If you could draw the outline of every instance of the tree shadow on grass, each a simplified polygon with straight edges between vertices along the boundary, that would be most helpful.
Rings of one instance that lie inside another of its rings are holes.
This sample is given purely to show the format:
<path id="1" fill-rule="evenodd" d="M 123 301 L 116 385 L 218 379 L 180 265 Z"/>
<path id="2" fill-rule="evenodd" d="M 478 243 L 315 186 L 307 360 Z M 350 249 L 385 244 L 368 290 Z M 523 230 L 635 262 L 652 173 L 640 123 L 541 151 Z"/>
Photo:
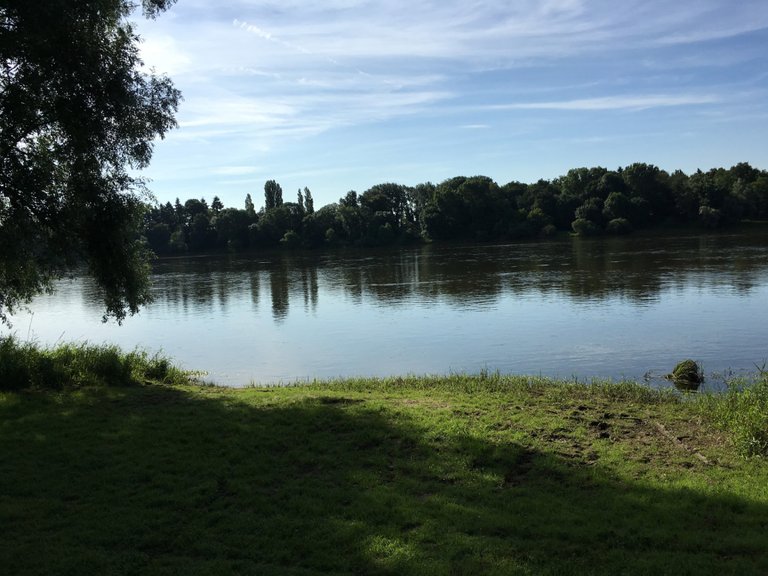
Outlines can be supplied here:
<path id="1" fill-rule="evenodd" d="M 765 539 L 768 516 L 767 506 L 728 496 L 708 497 L 686 490 L 662 490 L 619 479 L 602 466 L 575 466 L 564 458 L 517 444 L 496 444 L 460 435 L 436 435 L 420 428 L 402 412 L 385 412 L 359 399 L 305 395 L 273 403 L 267 391 L 253 402 L 235 401 L 231 395 L 193 393 L 150 386 L 142 390 L 89 392 L 70 397 L 21 396 L 0 405 L 0 524 L 6 527 L 0 562 L 10 574 L 610 574 L 733 574 L 768 573 Z"/>

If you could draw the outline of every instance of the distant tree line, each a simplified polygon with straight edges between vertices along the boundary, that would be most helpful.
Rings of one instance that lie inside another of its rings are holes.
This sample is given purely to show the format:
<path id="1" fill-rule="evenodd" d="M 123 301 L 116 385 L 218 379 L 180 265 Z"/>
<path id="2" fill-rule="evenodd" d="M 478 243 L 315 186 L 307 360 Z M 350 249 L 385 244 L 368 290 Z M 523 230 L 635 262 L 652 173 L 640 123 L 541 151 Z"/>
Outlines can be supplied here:
<path id="1" fill-rule="evenodd" d="M 378 184 L 360 194 L 352 190 L 335 202 L 315 210 L 310 189 L 299 189 L 295 202 L 284 201 L 282 187 L 272 179 L 264 185 L 264 207 L 257 211 L 249 193 L 242 208 L 225 208 L 216 195 L 209 205 L 204 198 L 151 206 L 146 213 L 145 235 L 150 246 L 157 254 L 181 254 L 189 252 L 240 251 L 282 246 L 310 248 L 329 245 L 355 245 L 374 246 L 445 240 L 494 241 L 541 237 L 567 231 L 580 235 L 621 234 L 649 227 L 691 225 L 716 228 L 744 220 L 768 220 L 768 172 L 741 162 L 729 169 L 719 168 L 688 175 L 679 170 L 670 174 L 653 165 L 638 163 L 613 171 L 601 167 L 573 169 L 560 178 L 528 184 L 513 181 L 502 186 L 485 176 L 451 178 L 437 185 L 428 182 L 412 187 L 391 183 Z"/>

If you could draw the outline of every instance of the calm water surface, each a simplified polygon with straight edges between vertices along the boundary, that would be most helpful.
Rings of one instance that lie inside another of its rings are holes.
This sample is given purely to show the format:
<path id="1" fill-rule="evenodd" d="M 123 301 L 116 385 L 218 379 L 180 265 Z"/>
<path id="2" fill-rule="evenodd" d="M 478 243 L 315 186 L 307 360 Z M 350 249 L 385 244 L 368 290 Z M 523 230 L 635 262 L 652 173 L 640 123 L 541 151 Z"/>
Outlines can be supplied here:
<path id="1" fill-rule="evenodd" d="M 153 278 L 155 302 L 120 326 L 101 323 L 102 309 L 97 288 L 85 277 L 60 282 L 56 294 L 35 299 L 28 312 L 16 315 L 11 332 L 50 345 L 62 341 L 112 342 L 129 349 L 162 350 L 186 368 L 207 371 L 207 380 L 234 386 L 342 376 L 494 371 L 564 377 L 658 378 L 687 356 L 700 361 L 708 374 L 751 373 L 768 358 L 768 233 L 580 240 L 576 239 L 506 245 L 432 246 L 382 251 L 341 251 L 229 257 L 169 259 L 156 262 Z"/>

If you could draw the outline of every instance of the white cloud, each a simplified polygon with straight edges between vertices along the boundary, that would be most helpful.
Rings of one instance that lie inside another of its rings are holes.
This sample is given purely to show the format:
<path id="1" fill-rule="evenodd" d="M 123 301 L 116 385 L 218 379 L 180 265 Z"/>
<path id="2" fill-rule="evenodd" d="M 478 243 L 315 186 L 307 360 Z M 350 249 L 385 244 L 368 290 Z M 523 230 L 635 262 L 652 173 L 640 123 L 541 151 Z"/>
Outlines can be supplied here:
<path id="1" fill-rule="evenodd" d="M 758 115 L 764 110 L 761 43 L 745 35 L 768 27 L 765 0 L 623 0 L 392 0 L 384 3 L 367 0 L 232 0 L 222 3 L 205 0 L 184 0 L 154 21 L 140 21 L 138 31 L 145 39 L 140 52 L 147 65 L 169 74 L 185 96 L 177 118 L 180 124 L 156 149 L 181 154 L 173 169 L 189 164 L 179 172 L 242 176 L 237 170 L 257 164 L 275 170 L 275 162 L 307 164 L 337 145 L 357 156 L 356 165 L 383 163 L 370 146 L 405 136 L 420 143 L 390 147 L 394 150 L 432 149 L 435 163 L 453 164 L 438 154 L 452 150 L 452 143 L 445 140 L 446 130 L 482 140 L 482 147 L 495 140 L 511 147 L 510 132 L 522 129 L 521 143 L 543 128 L 566 130 L 564 122 L 553 127 L 539 111 L 563 111 L 573 129 L 591 112 L 678 108 L 683 118 L 687 106 L 698 106 L 697 114 L 735 115 L 737 104 Z M 331 161 L 353 162 L 341 154 Z M 324 142 L 321 149 L 312 148 L 312 142 Z M 515 109 L 531 114 L 508 114 Z M 196 155 L 182 153 L 195 147 Z M 367 152 L 376 160 L 361 157 Z"/>
<path id="2" fill-rule="evenodd" d="M 157 72 L 173 76 L 184 72 L 188 69 L 193 59 L 179 47 L 179 43 L 172 37 L 167 35 L 155 35 L 144 39 L 139 45 L 140 56 L 146 67 L 154 68 Z"/>
<path id="3" fill-rule="evenodd" d="M 544 102 L 526 102 L 489 106 L 488 109 L 503 110 L 559 110 L 582 111 L 617 110 L 641 110 L 662 107 L 714 104 L 719 101 L 718 97 L 707 95 L 648 95 L 646 96 L 615 96 Z"/>
<path id="4" fill-rule="evenodd" d="M 385 3 L 351 2 L 310 6 L 294 3 L 271 7 L 247 2 L 234 5 L 233 10 L 239 14 L 234 20 L 237 26 L 263 44 L 267 42 L 293 55 L 308 54 L 357 62 L 361 59 L 413 58 L 447 58 L 474 65 L 503 57 L 507 63 L 533 57 L 554 57 L 599 49 L 609 44 L 644 46 L 673 42 L 677 43 L 696 42 L 741 34 L 768 26 L 768 14 L 760 1 L 748 1 L 735 4 L 711 0 L 670 3 L 664 0 L 628 0 L 618 3 L 606 0 L 519 0 L 515 2 L 492 0 L 472 2 L 445 0 L 441 2 L 400 0 Z"/>
<path id="5" fill-rule="evenodd" d="M 171 13 L 185 16 L 167 20 L 165 15 L 150 24 L 142 23 L 143 34 L 147 37 L 146 60 L 172 73 L 193 63 L 197 70 L 250 65 L 266 72 L 316 68 L 320 62 L 379 73 L 395 64 L 424 72 L 430 65 L 452 63 L 470 67 L 509 66 L 533 58 L 556 58 L 610 49 L 639 48 L 669 44 L 694 43 L 742 34 L 768 27 L 768 15 L 763 0 L 746 0 L 736 3 L 719 0 L 692 0 L 670 3 L 666 0 L 514 0 L 479 0 L 471 3 L 463 0 L 396 0 L 378 3 L 353 1 L 310 4 L 303 2 L 268 3 L 243 0 L 226 3 L 226 8 L 209 3 L 185 1 L 172 7 Z"/>
<path id="6" fill-rule="evenodd" d="M 182 128 L 192 127 L 225 126 L 232 126 L 236 127 L 245 126 L 251 127 L 264 126 L 272 126 L 283 123 L 297 113 L 292 105 L 274 100 L 240 97 L 232 95 L 217 96 L 197 98 L 184 107 L 179 123 Z"/>

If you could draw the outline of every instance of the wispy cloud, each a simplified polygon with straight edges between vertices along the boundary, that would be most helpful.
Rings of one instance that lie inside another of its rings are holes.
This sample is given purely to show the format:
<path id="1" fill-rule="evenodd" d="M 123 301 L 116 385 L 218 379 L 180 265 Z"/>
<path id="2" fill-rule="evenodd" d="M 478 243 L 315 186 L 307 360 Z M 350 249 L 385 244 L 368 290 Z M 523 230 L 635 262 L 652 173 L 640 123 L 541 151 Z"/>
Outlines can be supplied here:
<path id="1" fill-rule="evenodd" d="M 276 5 L 235 1 L 231 10 L 239 15 L 234 18 L 236 25 L 259 40 L 296 55 L 313 55 L 356 64 L 366 58 L 451 59 L 475 65 L 503 57 L 506 64 L 531 57 L 554 57 L 623 44 L 637 47 L 671 43 L 694 43 L 747 33 L 768 27 L 768 16 L 762 0 L 746 0 L 735 4 L 716 0 L 685 1 L 671 4 L 665 0 L 628 0 L 618 3 L 601 0 L 522 0 L 515 2 L 488 0 L 470 3 L 457 0 L 445 0 L 441 2 L 396 0 L 385 3 L 355 2 L 321 4 L 310 8 L 304 3 L 287 2 Z"/>
<path id="2" fill-rule="evenodd" d="M 648 95 L 646 96 L 612 96 L 558 101 L 536 102 L 528 102 L 494 105 L 487 108 L 495 110 L 554 110 L 577 111 L 628 110 L 644 110 L 652 108 L 712 104 L 719 101 L 719 97 L 704 95 Z"/>
<path id="3" fill-rule="evenodd" d="M 480 158 L 504 158 L 508 148 L 543 130 L 578 130 L 578 137 L 601 143 L 600 123 L 584 121 L 592 113 L 623 112 L 622 120 L 654 116 L 635 112 L 665 109 L 682 123 L 690 106 L 697 110 L 696 118 L 726 119 L 744 109 L 758 118 L 765 108 L 764 41 L 768 24 L 765 0 L 625 0 L 617 3 L 610 0 L 390 0 L 330 0 L 310 4 L 302 0 L 233 0 L 223 3 L 206 0 L 184 0 L 156 20 L 139 22 L 138 30 L 145 39 L 140 52 L 147 66 L 171 75 L 186 97 L 177 116 L 181 127 L 156 147 L 159 156 L 179 154 L 169 165 L 186 173 L 210 173 L 218 178 L 254 175 L 235 171 L 248 166 L 291 166 L 291 175 L 302 171 L 292 163 L 342 162 L 371 167 L 385 161 L 361 158 L 364 153 L 388 155 L 391 166 L 401 166 L 416 153 L 423 165 L 452 165 L 467 159 L 460 140 L 474 138 L 489 150 L 477 151 Z M 349 156 L 333 157 L 333 151 L 342 149 Z M 595 114 L 616 121 L 617 114 Z M 557 125 L 549 118 L 559 110 Z"/>
<path id="4" fill-rule="evenodd" d="M 259 69 L 282 71 L 316 65 L 320 61 L 376 74 L 390 68 L 393 61 L 414 71 L 423 63 L 432 67 L 451 62 L 474 67 L 510 67 L 532 58 L 572 57 L 585 52 L 696 43 L 748 33 L 768 27 L 768 14 L 763 0 L 743 0 L 737 3 L 720 0 L 701 0 L 670 3 L 666 0 L 625 0 L 619 3 L 606 0 L 485 0 L 469 3 L 460 0 L 368 2 L 328 2 L 312 5 L 302 2 L 255 2 L 240 0 L 227 3 L 226 10 L 203 3 L 179 3 L 171 11 L 180 13 L 186 6 L 190 16 L 167 19 L 163 18 L 142 27 L 147 38 L 146 60 L 161 68 L 167 59 L 169 71 L 178 69 L 180 64 L 193 64 L 198 70 L 257 64 Z"/>

